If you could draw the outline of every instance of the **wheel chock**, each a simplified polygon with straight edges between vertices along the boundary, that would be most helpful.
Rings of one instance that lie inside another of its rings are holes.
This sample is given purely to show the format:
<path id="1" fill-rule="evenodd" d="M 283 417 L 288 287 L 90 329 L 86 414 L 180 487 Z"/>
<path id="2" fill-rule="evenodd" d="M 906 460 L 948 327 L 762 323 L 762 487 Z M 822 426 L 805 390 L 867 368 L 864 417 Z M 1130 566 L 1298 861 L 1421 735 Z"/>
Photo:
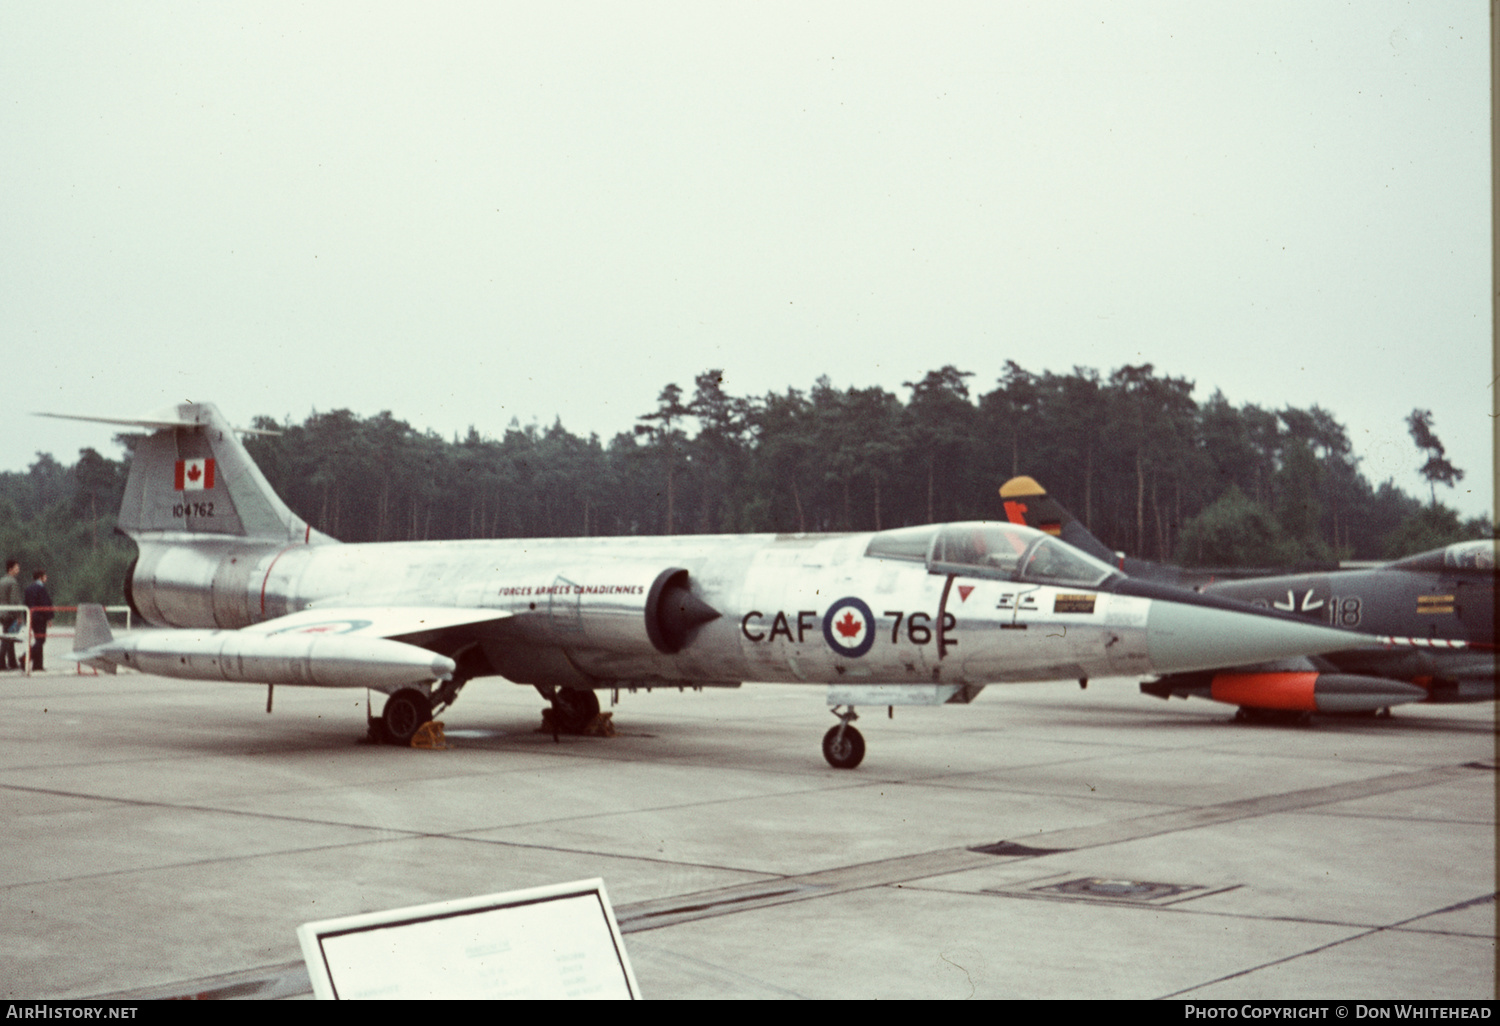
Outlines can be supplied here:
<path id="1" fill-rule="evenodd" d="M 581 733 L 586 736 L 603 737 L 614 737 L 616 732 L 612 722 L 612 712 L 600 712 L 592 718 L 588 724 L 582 729 Z"/>
<path id="2" fill-rule="evenodd" d="M 429 721 L 418 728 L 412 737 L 410 744 L 412 748 L 435 750 L 445 750 L 449 748 L 445 740 L 444 725 L 442 721 Z"/>
<path id="3" fill-rule="evenodd" d="M 599 737 L 615 737 L 616 731 L 612 722 L 612 712 L 600 712 L 581 728 L 570 730 L 555 727 L 554 709 L 545 706 L 541 711 L 542 722 L 536 732 L 546 734 L 563 734 Z"/>

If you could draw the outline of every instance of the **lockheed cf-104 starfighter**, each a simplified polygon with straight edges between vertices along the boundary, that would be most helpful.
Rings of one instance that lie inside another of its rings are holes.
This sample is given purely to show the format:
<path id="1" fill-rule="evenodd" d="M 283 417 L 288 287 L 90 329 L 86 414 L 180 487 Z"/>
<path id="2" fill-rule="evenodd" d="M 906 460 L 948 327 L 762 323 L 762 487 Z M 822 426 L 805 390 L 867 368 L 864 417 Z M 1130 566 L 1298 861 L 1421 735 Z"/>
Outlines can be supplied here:
<path id="1" fill-rule="evenodd" d="M 963 703 L 990 683 L 1185 672 L 1348 647 L 1348 633 L 1227 600 L 1135 580 L 1037 530 L 1003 521 L 925 525 L 871 533 L 577 538 L 341 544 L 313 528 L 281 502 L 214 405 L 185 403 L 143 420 L 105 421 L 151 429 L 135 448 L 118 527 L 140 547 L 127 579 L 127 599 L 143 621 L 164 629 L 113 635 L 97 607 L 81 614 L 74 658 L 107 670 L 122 666 L 170 677 L 373 689 L 389 696 L 371 731 L 404 744 L 472 678 L 497 675 L 535 688 L 553 703 L 554 723 L 576 727 L 598 713 L 598 689 L 739 685 L 744 680 L 827 686 L 837 723 L 823 739 L 824 757 L 837 768 L 858 765 L 865 745 L 853 722 L 857 705 Z"/>

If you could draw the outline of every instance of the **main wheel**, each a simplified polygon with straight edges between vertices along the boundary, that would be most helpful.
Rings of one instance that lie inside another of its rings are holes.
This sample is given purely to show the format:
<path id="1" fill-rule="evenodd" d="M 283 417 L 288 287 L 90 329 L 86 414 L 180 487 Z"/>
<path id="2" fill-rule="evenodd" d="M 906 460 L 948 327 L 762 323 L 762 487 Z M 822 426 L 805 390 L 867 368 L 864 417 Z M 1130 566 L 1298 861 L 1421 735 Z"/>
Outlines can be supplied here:
<path id="1" fill-rule="evenodd" d="M 431 701 L 422 692 L 409 688 L 396 691 L 387 700 L 381 718 L 385 740 L 389 743 L 402 746 L 409 745 L 413 736 L 420 727 L 432 719 Z"/>
<path id="2" fill-rule="evenodd" d="M 600 712 L 600 704 L 597 694 L 591 690 L 558 687 L 552 701 L 554 718 L 559 731 L 569 733 L 580 731 L 590 723 Z"/>
<path id="3" fill-rule="evenodd" d="M 825 734 L 822 742 L 823 754 L 831 766 L 842 769 L 853 769 L 859 765 L 865 755 L 865 742 L 859 731 L 851 726 L 843 726 L 840 738 L 840 726 L 834 726 Z"/>

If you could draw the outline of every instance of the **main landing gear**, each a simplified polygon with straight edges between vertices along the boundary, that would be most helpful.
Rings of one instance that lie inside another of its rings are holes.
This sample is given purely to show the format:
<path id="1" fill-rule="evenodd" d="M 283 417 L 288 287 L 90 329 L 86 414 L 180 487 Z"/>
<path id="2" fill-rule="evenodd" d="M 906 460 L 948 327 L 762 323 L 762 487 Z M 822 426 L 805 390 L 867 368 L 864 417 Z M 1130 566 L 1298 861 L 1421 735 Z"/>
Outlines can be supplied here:
<path id="1" fill-rule="evenodd" d="M 557 687 L 551 697 L 552 703 L 552 722 L 559 733 L 579 733 L 599 715 L 601 707 L 596 691 L 562 687 Z"/>
<path id="2" fill-rule="evenodd" d="M 471 645 L 453 655 L 458 667 L 451 679 L 441 682 L 429 691 L 416 687 L 403 688 L 389 694 L 380 717 L 367 716 L 369 740 L 400 746 L 409 746 L 418 730 L 453 703 L 466 683 L 475 677 L 491 672 L 478 646 Z"/>
<path id="3" fill-rule="evenodd" d="M 400 746 L 409 746 L 415 733 L 433 718 L 433 705 L 429 696 L 415 688 L 402 688 L 388 697 L 380 717 L 370 717 L 368 721 L 370 740 Z"/>
<path id="4" fill-rule="evenodd" d="M 551 703 L 551 708 L 543 710 L 541 731 L 545 733 L 562 734 L 581 734 L 599 717 L 601 708 L 597 693 L 591 689 L 573 688 L 549 684 L 534 686 L 538 693 Z"/>
<path id="5" fill-rule="evenodd" d="M 853 706 L 845 706 L 842 713 L 837 706 L 831 710 L 841 723 L 829 729 L 822 741 L 823 754 L 831 766 L 842 769 L 853 769 L 859 765 L 865 755 L 865 742 L 860 732 L 850 725 L 857 717 Z"/>

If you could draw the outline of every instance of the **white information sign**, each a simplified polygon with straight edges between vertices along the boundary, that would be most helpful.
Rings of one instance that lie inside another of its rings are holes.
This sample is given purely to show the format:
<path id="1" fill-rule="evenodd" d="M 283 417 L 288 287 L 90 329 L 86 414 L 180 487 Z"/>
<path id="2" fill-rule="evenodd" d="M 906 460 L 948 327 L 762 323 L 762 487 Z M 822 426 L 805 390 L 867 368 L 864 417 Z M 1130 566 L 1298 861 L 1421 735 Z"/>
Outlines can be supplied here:
<path id="1" fill-rule="evenodd" d="M 584 881 L 308 923 L 297 931 L 317 999 L 635 999 L 639 992 L 601 879 Z"/>

